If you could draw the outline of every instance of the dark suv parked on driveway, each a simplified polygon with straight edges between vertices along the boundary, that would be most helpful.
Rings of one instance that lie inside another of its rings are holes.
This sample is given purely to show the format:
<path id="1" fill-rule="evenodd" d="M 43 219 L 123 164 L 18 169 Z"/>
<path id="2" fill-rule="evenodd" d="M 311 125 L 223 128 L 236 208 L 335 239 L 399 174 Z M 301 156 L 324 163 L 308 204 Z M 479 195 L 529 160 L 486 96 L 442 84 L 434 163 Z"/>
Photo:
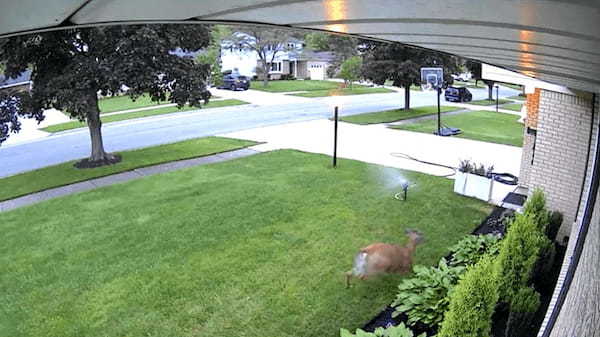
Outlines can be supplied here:
<path id="1" fill-rule="evenodd" d="M 455 87 L 449 86 L 445 91 L 445 99 L 446 101 L 457 102 L 468 102 L 472 100 L 472 95 L 468 89 L 464 87 Z"/>
<path id="2" fill-rule="evenodd" d="M 226 88 L 234 91 L 240 89 L 244 90 L 248 90 L 250 86 L 250 80 L 248 77 L 240 75 L 234 74 L 226 74 L 223 78 L 223 88 Z"/>

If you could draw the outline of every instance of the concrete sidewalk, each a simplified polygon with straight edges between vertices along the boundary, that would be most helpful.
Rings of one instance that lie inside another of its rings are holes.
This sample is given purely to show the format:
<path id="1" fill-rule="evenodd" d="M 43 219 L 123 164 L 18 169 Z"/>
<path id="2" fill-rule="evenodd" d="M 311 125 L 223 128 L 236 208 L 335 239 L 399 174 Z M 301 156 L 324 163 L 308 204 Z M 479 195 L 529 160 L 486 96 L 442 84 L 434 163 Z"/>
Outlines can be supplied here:
<path id="1" fill-rule="evenodd" d="M 6 211 L 33 204 L 43 201 L 59 197 L 95 189 L 100 187 L 112 185 L 153 175 L 161 173 L 173 171 L 189 167 L 221 162 L 253 155 L 259 152 L 246 148 L 235 150 L 207 156 L 155 165 L 136 169 L 103 177 L 93 179 L 47 190 L 0 202 L 0 212 Z"/>
<path id="2" fill-rule="evenodd" d="M 429 134 L 389 129 L 385 124 L 362 125 L 340 122 L 338 126 L 338 157 L 357 160 L 365 162 L 441 176 L 449 176 L 454 174 L 454 170 L 443 166 L 458 167 L 460 160 L 466 159 L 489 166 L 493 164 L 495 172 L 508 173 L 518 176 L 520 171 L 522 149 L 518 147 L 451 137 L 440 137 Z M 292 123 L 223 134 L 219 136 L 264 142 L 251 148 L 258 151 L 268 151 L 280 149 L 294 149 L 309 152 L 333 155 L 333 121 L 321 119 L 304 122 Z M 492 202 L 498 204 L 508 192 L 513 190 L 515 186 L 506 186 L 493 192 Z"/>

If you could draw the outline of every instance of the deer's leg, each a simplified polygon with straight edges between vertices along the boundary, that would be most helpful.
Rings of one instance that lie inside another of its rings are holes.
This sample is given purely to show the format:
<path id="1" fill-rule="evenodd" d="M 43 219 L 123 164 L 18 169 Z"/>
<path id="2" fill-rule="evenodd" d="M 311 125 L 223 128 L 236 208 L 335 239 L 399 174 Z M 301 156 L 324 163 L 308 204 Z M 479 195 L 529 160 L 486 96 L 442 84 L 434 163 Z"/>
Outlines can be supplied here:
<path id="1" fill-rule="evenodd" d="M 346 288 L 348 289 L 350 286 L 350 280 L 352 277 L 353 276 L 352 271 L 349 271 L 345 273 L 346 281 Z"/>

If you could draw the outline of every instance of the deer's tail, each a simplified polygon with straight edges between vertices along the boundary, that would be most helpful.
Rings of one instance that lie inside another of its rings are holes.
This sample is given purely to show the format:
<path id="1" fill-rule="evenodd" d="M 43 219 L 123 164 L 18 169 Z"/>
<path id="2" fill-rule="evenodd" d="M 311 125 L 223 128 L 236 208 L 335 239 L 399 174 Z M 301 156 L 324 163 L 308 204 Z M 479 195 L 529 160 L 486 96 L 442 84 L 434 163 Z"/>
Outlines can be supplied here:
<path id="1" fill-rule="evenodd" d="M 367 275 L 368 255 L 366 252 L 362 251 L 355 256 L 352 270 L 351 271 L 352 275 L 358 277 L 363 277 Z"/>

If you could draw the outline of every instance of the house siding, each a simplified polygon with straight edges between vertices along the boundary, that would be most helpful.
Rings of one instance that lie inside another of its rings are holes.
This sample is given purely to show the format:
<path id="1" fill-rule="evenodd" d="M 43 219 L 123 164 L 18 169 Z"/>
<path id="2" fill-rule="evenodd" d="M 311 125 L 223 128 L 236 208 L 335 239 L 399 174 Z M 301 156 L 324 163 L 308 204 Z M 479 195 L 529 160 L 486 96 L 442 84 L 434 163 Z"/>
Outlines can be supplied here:
<path id="1" fill-rule="evenodd" d="M 536 136 L 525 131 L 522 162 L 520 176 L 520 184 L 529 188 L 529 194 L 536 188 L 541 188 L 545 192 L 549 209 L 560 211 L 565 217 L 557 238 L 559 241 L 569 235 L 571 228 L 577 217 L 582 184 L 590 164 L 586 167 L 588 153 L 590 128 L 592 127 L 592 103 L 589 97 L 572 95 L 544 90 L 540 90 L 539 97 L 539 104 L 537 116 L 528 114 L 528 119 L 537 117 L 537 121 L 526 120 L 526 125 L 535 126 Z M 592 143 L 596 137 L 598 130 L 594 130 Z M 534 105 L 536 102 L 527 102 Z M 535 99 L 535 94 L 530 96 Z"/>

